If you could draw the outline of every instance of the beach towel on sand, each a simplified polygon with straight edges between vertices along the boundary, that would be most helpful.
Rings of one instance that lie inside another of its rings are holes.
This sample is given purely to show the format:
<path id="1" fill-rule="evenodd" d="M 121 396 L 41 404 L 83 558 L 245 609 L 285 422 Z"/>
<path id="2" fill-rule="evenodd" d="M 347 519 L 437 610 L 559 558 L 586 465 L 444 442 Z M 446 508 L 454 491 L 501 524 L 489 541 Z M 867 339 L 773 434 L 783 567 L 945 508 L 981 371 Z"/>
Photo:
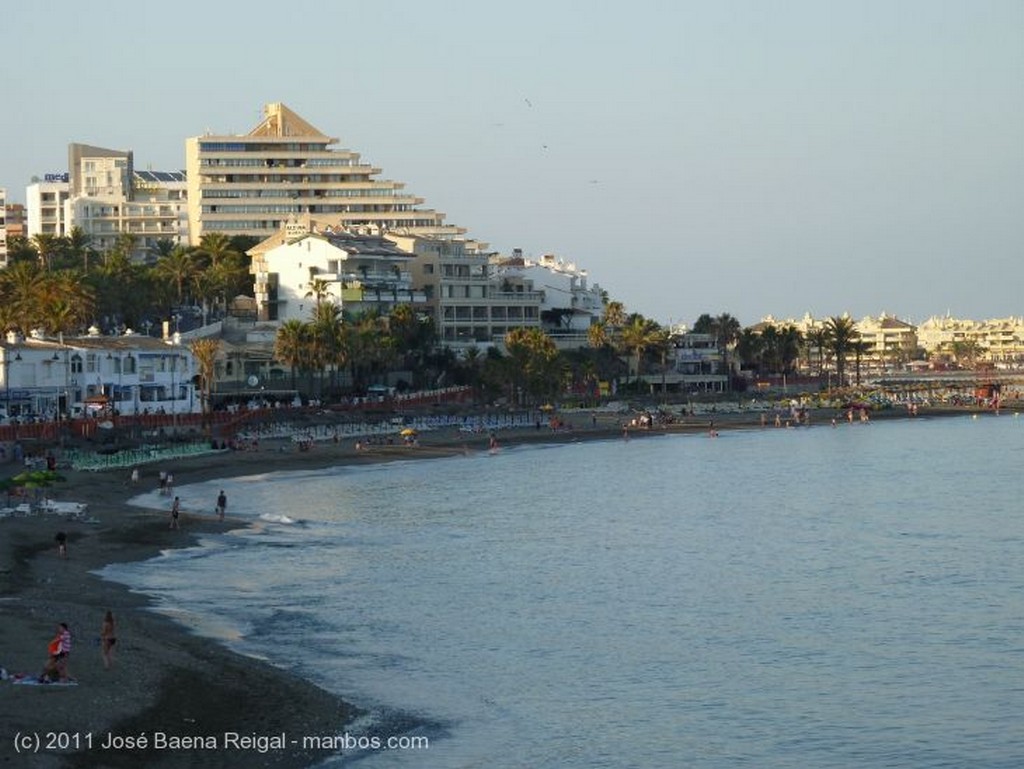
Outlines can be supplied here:
<path id="1" fill-rule="evenodd" d="M 61 681 L 46 682 L 40 681 L 39 677 L 35 675 L 23 674 L 16 674 L 11 677 L 11 683 L 18 685 L 22 685 L 48 687 L 62 687 L 77 686 L 78 682 L 73 679 L 61 682 Z"/>

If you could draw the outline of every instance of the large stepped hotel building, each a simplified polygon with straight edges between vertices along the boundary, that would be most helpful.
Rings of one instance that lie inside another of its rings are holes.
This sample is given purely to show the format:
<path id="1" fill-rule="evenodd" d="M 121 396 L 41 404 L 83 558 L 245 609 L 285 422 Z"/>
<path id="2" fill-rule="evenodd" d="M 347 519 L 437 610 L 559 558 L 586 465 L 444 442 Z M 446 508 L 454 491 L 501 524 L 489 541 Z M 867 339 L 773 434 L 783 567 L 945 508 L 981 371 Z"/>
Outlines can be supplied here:
<path id="1" fill-rule="evenodd" d="M 373 178 L 382 171 L 362 161 L 358 152 L 331 147 L 340 140 L 325 135 L 279 102 L 264 106 L 265 119 L 246 135 L 207 135 L 186 140 L 190 241 L 195 246 L 206 233 L 217 232 L 229 235 L 249 235 L 265 238 L 277 232 L 287 220 L 307 216 L 344 227 L 370 226 L 381 232 L 392 231 L 431 237 L 449 237 L 462 234 L 464 230 L 444 223 L 444 214 L 432 210 L 416 208 L 424 201 L 403 191 L 403 183 Z"/>

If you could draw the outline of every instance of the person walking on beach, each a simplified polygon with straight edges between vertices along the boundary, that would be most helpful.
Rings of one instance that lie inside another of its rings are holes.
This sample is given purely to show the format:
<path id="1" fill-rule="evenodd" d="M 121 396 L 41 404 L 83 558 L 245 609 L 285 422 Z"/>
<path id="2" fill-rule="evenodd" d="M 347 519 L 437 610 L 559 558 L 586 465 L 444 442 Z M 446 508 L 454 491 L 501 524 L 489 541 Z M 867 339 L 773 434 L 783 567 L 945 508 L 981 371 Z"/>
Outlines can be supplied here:
<path id="1" fill-rule="evenodd" d="M 158 477 L 159 491 L 160 495 L 167 495 L 167 474 L 165 470 L 161 470 Z"/>
<path id="2" fill-rule="evenodd" d="M 112 662 L 112 655 L 114 646 L 116 643 L 116 629 L 112 611 L 108 609 L 105 614 L 101 627 L 100 636 L 101 651 L 105 669 L 110 669 Z"/>
<path id="3" fill-rule="evenodd" d="M 175 496 L 172 504 L 170 513 L 171 517 L 170 525 L 170 529 L 179 529 L 180 497 Z"/>
<path id="4" fill-rule="evenodd" d="M 227 501 L 225 492 L 221 490 L 217 498 L 216 505 L 216 512 L 220 521 L 224 521 L 225 510 Z"/>
<path id="5" fill-rule="evenodd" d="M 132 471 L 131 476 L 131 485 L 138 485 L 140 478 L 140 472 L 138 467 L 134 467 Z"/>
<path id="6" fill-rule="evenodd" d="M 58 548 L 58 553 L 60 558 L 65 559 L 67 558 L 67 536 L 65 532 L 61 530 L 56 533 L 55 538 Z"/>

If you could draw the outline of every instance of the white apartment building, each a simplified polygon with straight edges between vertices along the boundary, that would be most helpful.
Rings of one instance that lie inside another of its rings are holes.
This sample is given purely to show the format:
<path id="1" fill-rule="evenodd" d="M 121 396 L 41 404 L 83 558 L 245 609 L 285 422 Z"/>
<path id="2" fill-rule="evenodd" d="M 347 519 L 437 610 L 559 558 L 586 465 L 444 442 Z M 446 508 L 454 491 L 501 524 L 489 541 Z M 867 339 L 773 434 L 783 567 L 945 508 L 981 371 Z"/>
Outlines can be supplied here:
<path id="1" fill-rule="evenodd" d="M 381 231 L 397 231 L 436 236 L 461 234 L 462 229 L 444 224 L 444 214 L 418 207 L 424 200 L 404 192 L 402 183 L 374 178 L 382 171 L 362 161 L 358 152 L 331 147 L 340 140 L 329 137 L 282 104 L 265 105 L 265 118 L 246 135 L 206 135 L 186 140 L 190 240 L 196 246 L 204 234 L 248 235 L 265 238 L 275 235 L 289 219 L 309 216 L 338 228 L 372 226 Z"/>
<path id="2" fill-rule="evenodd" d="M 540 316 L 544 330 L 558 342 L 563 339 L 565 346 L 576 347 L 588 344 L 586 336 L 590 326 L 601 318 L 604 307 L 601 287 L 596 284 L 588 286 L 588 273 L 571 262 L 567 262 L 548 253 L 537 260 L 522 257 L 518 248 L 511 259 L 494 259 L 496 277 L 502 279 L 515 275 L 532 285 L 533 289 L 541 294 Z"/>
<path id="3" fill-rule="evenodd" d="M 501 343 L 506 332 L 519 327 L 540 327 L 543 292 L 535 290 L 531 280 L 520 274 L 498 276 L 496 267 L 492 264 L 495 254 L 486 252 L 481 244 L 475 241 L 450 238 L 429 238 L 392 233 L 387 234 L 389 240 L 416 256 L 411 268 L 416 287 L 423 289 L 428 300 L 428 311 L 435 321 L 439 339 L 446 346 L 458 349 L 472 346 L 485 347 Z"/>
<path id="4" fill-rule="evenodd" d="M 45 234 L 63 238 L 71 227 L 66 220 L 65 203 L 70 197 L 70 175 L 66 173 L 45 174 L 43 181 L 35 181 L 26 188 L 26 197 L 27 237 L 31 238 L 36 235 Z"/>
<path id="5" fill-rule="evenodd" d="M 318 301 L 331 301 L 352 316 L 373 308 L 385 316 L 400 303 L 421 307 L 426 304 L 425 292 L 414 289 L 409 267 L 413 256 L 377 234 L 325 228 L 321 231 L 311 231 L 302 224 L 292 223 L 289 237 L 268 248 L 257 247 L 251 251 L 258 319 L 272 321 L 311 320 Z"/>
<path id="6" fill-rule="evenodd" d="M 90 236 L 90 245 L 98 251 L 106 251 L 113 247 L 121 236 L 126 234 L 134 236 L 133 259 L 143 261 L 155 255 L 158 241 L 165 240 L 178 244 L 188 244 L 187 186 L 184 172 L 137 171 L 134 167 L 133 152 L 107 149 L 81 144 L 70 144 L 69 149 L 70 196 L 66 204 L 65 218 L 70 227 L 77 226 Z"/>
<path id="7" fill-rule="evenodd" d="M 980 360 L 996 364 L 1024 364 L 1024 318 L 1014 316 L 999 319 L 975 320 L 933 316 L 918 327 L 918 335 L 921 346 L 931 355 L 946 355 L 954 358 L 958 344 L 974 347 Z"/>

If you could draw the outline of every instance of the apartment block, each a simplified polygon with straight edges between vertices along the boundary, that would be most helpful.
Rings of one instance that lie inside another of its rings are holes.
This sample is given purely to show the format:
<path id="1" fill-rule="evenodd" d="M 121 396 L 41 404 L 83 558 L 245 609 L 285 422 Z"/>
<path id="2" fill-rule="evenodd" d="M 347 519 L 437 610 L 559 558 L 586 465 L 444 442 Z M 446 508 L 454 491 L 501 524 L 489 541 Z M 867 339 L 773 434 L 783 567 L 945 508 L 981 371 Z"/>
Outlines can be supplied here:
<path id="1" fill-rule="evenodd" d="M 405 192 L 403 183 L 375 178 L 382 170 L 362 161 L 358 152 L 332 147 L 340 141 L 323 133 L 280 102 L 264 106 L 265 118 L 246 135 L 206 135 L 186 140 L 186 168 L 188 183 L 189 229 L 191 244 L 198 244 L 205 233 L 218 232 L 228 235 L 249 235 L 264 239 L 275 235 L 289 219 L 307 216 L 340 228 L 374 227 L 381 232 L 395 231 L 433 236 L 455 236 L 465 231 L 444 223 L 444 214 L 418 207 L 425 201 Z"/>

